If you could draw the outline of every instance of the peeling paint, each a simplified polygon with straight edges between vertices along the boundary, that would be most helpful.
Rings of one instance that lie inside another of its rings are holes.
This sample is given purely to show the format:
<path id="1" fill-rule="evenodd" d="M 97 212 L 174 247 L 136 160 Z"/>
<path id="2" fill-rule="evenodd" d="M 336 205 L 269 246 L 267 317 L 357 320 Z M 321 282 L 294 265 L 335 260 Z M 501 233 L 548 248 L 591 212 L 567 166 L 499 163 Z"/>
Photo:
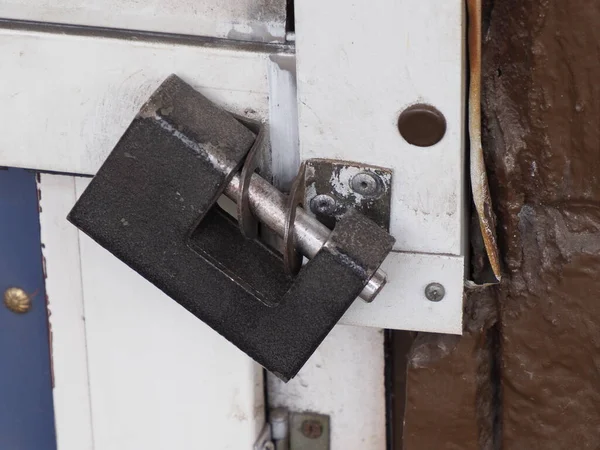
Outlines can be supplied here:
<path id="1" fill-rule="evenodd" d="M 304 204 L 309 206 L 314 197 L 323 194 L 335 198 L 335 210 L 327 214 L 317 214 L 317 218 L 332 229 L 336 220 L 343 216 L 349 208 L 357 210 L 385 229 L 389 229 L 392 174 L 390 170 L 381 167 L 346 161 L 341 161 L 325 159 L 309 159 L 307 163 L 307 167 L 305 175 L 305 195 Z M 352 188 L 352 179 L 360 173 L 370 174 L 377 180 L 378 190 L 373 196 L 363 195 Z M 307 209 L 309 213 L 315 215 L 314 211 Z"/>

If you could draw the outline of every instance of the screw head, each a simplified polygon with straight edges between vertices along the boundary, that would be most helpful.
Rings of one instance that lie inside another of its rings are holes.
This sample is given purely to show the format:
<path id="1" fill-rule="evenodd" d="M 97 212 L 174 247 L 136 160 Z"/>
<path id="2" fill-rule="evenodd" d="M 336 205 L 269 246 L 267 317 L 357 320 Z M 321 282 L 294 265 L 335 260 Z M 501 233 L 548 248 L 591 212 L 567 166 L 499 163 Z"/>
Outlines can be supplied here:
<path id="1" fill-rule="evenodd" d="M 314 196 L 310 202 L 310 208 L 312 212 L 316 214 L 331 215 L 335 212 L 336 206 L 336 202 L 334 198 L 330 196 L 325 194 Z"/>
<path id="2" fill-rule="evenodd" d="M 317 420 L 305 420 L 302 424 L 301 433 L 306 437 L 312 439 L 317 439 L 322 436 L 323 431 L 323 427 L 321 423 Z"/>
<path id="3" fill-rule="evenodd" d="M 26 313 L 31 309 L 32 304 L 30 296 L 26 293 L 23 289 L 15 287 L 9 287 L 4 293 L 4 301 L 5 305 L 10 311 L 21 314 Z"/>
<path id="4" fill-rule="evenodd" d="M 436 282 L 434 282 L 427 285 L 425 289 L 425 295 L 427 299 L 433 302 L 439 302 L 444 298 L 445 294 L 445 289 L 443 285 Z"/>
<path id="5" fill-rule="evenodd" d="M 371 197 L 376 196 L 381 193 L 381 189 L 382 185 L 381 181 L 378 176 L 372 173 L 368 172 L 361 172 L 355 175 L 354 175 L 351 181 L 351 187 L 355 192 L 364 196 Z"/>

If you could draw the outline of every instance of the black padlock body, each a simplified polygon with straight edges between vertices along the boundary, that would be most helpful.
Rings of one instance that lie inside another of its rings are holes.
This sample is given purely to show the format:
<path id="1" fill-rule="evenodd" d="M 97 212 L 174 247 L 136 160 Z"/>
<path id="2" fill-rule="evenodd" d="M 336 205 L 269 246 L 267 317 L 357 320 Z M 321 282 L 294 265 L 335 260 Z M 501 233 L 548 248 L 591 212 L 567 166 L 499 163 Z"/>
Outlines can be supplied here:
<path id="1" fill-rule="evenodd" d="M 162 84 L 136 117 L 70 213 L 68 219 L 85 233 L 269 370 L 285 380 L 292 378 L 307 360 L 358 295 L 393 245 L 393 237 L 359 214 L 349 214 L 347 221 L 342 219 L 321 251 L 292 279 L 285 274 L 280 257 L 256 241 L 244 239 L 234 221 L 215 204 L 254 142 L 255 134 L 226 112 L 217 107 L 177 77 L 172 76 Z M 354 258 L 360 262 L 348 264 L 349 258 Z"/>

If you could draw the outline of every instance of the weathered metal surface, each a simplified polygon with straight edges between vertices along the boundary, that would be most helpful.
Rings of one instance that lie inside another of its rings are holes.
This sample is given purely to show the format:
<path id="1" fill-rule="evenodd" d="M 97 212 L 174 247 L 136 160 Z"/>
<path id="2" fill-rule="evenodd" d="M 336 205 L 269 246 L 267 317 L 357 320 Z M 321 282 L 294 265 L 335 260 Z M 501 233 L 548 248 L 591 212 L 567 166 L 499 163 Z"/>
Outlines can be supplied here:
<path id="1" fill-rule="evenodd" d="M 330 160 L 326 159 L 311 159 L 306 161 L 305 178 L 305 192 L 304 205 L 311 205 L 309 209 L 323 223 L 327 224 L 331 228 L 339 218 L 343 216 L 348 210 L 353 209 L 368 217 L 383 228 L 389 229 L 392 174 L 392 171 L 384 168 L 361 164 L 356 162 Z M 325 198 L 320 196 L 330 197 L 325 204 Z"/>
<path id="2" fill-rule="evenodd" d="M 239 175 L 240 179 L 240 192 L 237 199 L 237 219 L 240 230 L 245 237 L 251 239 L 257 238 L 258 234 L 258 221 L 252 213 L 250 208 L 248 191 L 252 176 L 258 167 L 260 162 L 260 158 L 268 149 L 268 145 L 266 141 L 267 131 L 267 126 L 258 122 L 253 122 L 240 117 L 235 117 L 256 133 L 256 139 L 246 157 L 241 171 Z"/>
<path id="3" fill-rule="evenodd" d="M 330 418 L 326 415 L 306 412 L 304 413 L 291 413 L 290 422 L 290 450 L 330 450 Z"/>
<path id="4" fill-rule="evenodd" d="M 496 224 L 488 182 L 481 140 L 481 57 L 482 21 L 481 0 L 468 0 L 469 25 L 468 34 L 468 41 L 470 72 L 470 81 L 468 106 L 470 151 L 470 167 L 471 187 L 474 204 L 478 214 L 480 227 L 489 261 L 496 279 L 500 281 L 502 276 L 501 272 L 500 259 L 496 236 Z"/>
<path id="5" fill-rule="evenodd" d="M 248 191 L 248 196 L 251 210 L 260 221 L 283 238 L 285 233 L 290 203 L 286 196 L 257 174 L 253 174 L 251 180 Z M 311 216 L 303 208 L 298 208 L 295 212 L 296 217 L 292 223 L 294 230 L 294 242 L 299 252 L 309 258 L 314 257 L 322 247 L 330 234 L 331 230 Z M 360 294 L 361 298 L 368 302 L 372 301 L 379 293 L 386 282 L 386 275 L 384 271 L 377 270 Z M 230 199 L 237 200 L 240 194 L 240 177 L 236 174 L 227 185 L 224 192 Z"/>
<path id="6" fill-rule="evenodd" d="M 349 212 L 340 220 L 322 247 L 295 279 L 285 275 L 280 258 L 256 241 L 245 239 L 229 216 L 213 206 L 254 142 L 254 134 L 175 76 L 171 76 L 144 106 L 69 215 L 69 219 L 87 234 L 265 367 L 286 380 L 294 376 L 359 294 L 392 248 L 394 239 L 370 220 L 355 212 Z"/>
<path id="7" fill-rule="evenodd" d="M 294 223 L 298 207 L 302 205 L 302 199 L 304 191 L 304 187 L 303 183 L 306 164 L 302 163 L 288 195 L 287 209 L 283 233 L 283 259 L 285 272 L 291 275 L 297 274 L 301 268 L 303 259 L 302 255 L 296 250 L 296 246 L 294 228 Z"/>

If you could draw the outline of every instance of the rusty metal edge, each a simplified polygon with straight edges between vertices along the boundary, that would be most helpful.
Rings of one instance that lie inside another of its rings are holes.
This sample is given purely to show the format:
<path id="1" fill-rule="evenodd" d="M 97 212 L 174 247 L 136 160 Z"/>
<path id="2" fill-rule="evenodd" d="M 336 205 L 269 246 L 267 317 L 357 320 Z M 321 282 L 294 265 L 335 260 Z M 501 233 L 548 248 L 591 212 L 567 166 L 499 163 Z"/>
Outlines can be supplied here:
<path id="1" fill-rule="evenodd" d="M 470 72 L 470 79 L 468 109 L 468 115 L 470 146 L 470 174 L 473 199 L 479 219 L 479 223 L 487 255 L 496 279 L 500 282 L 502 278 L 499 252 L 497 242 L 495 227 L 495 220 L 484 159 L 481 137 L 481 64 L 482 42 L 482 0 L 467 0 L 468 18 L 468 41 Z"/>

